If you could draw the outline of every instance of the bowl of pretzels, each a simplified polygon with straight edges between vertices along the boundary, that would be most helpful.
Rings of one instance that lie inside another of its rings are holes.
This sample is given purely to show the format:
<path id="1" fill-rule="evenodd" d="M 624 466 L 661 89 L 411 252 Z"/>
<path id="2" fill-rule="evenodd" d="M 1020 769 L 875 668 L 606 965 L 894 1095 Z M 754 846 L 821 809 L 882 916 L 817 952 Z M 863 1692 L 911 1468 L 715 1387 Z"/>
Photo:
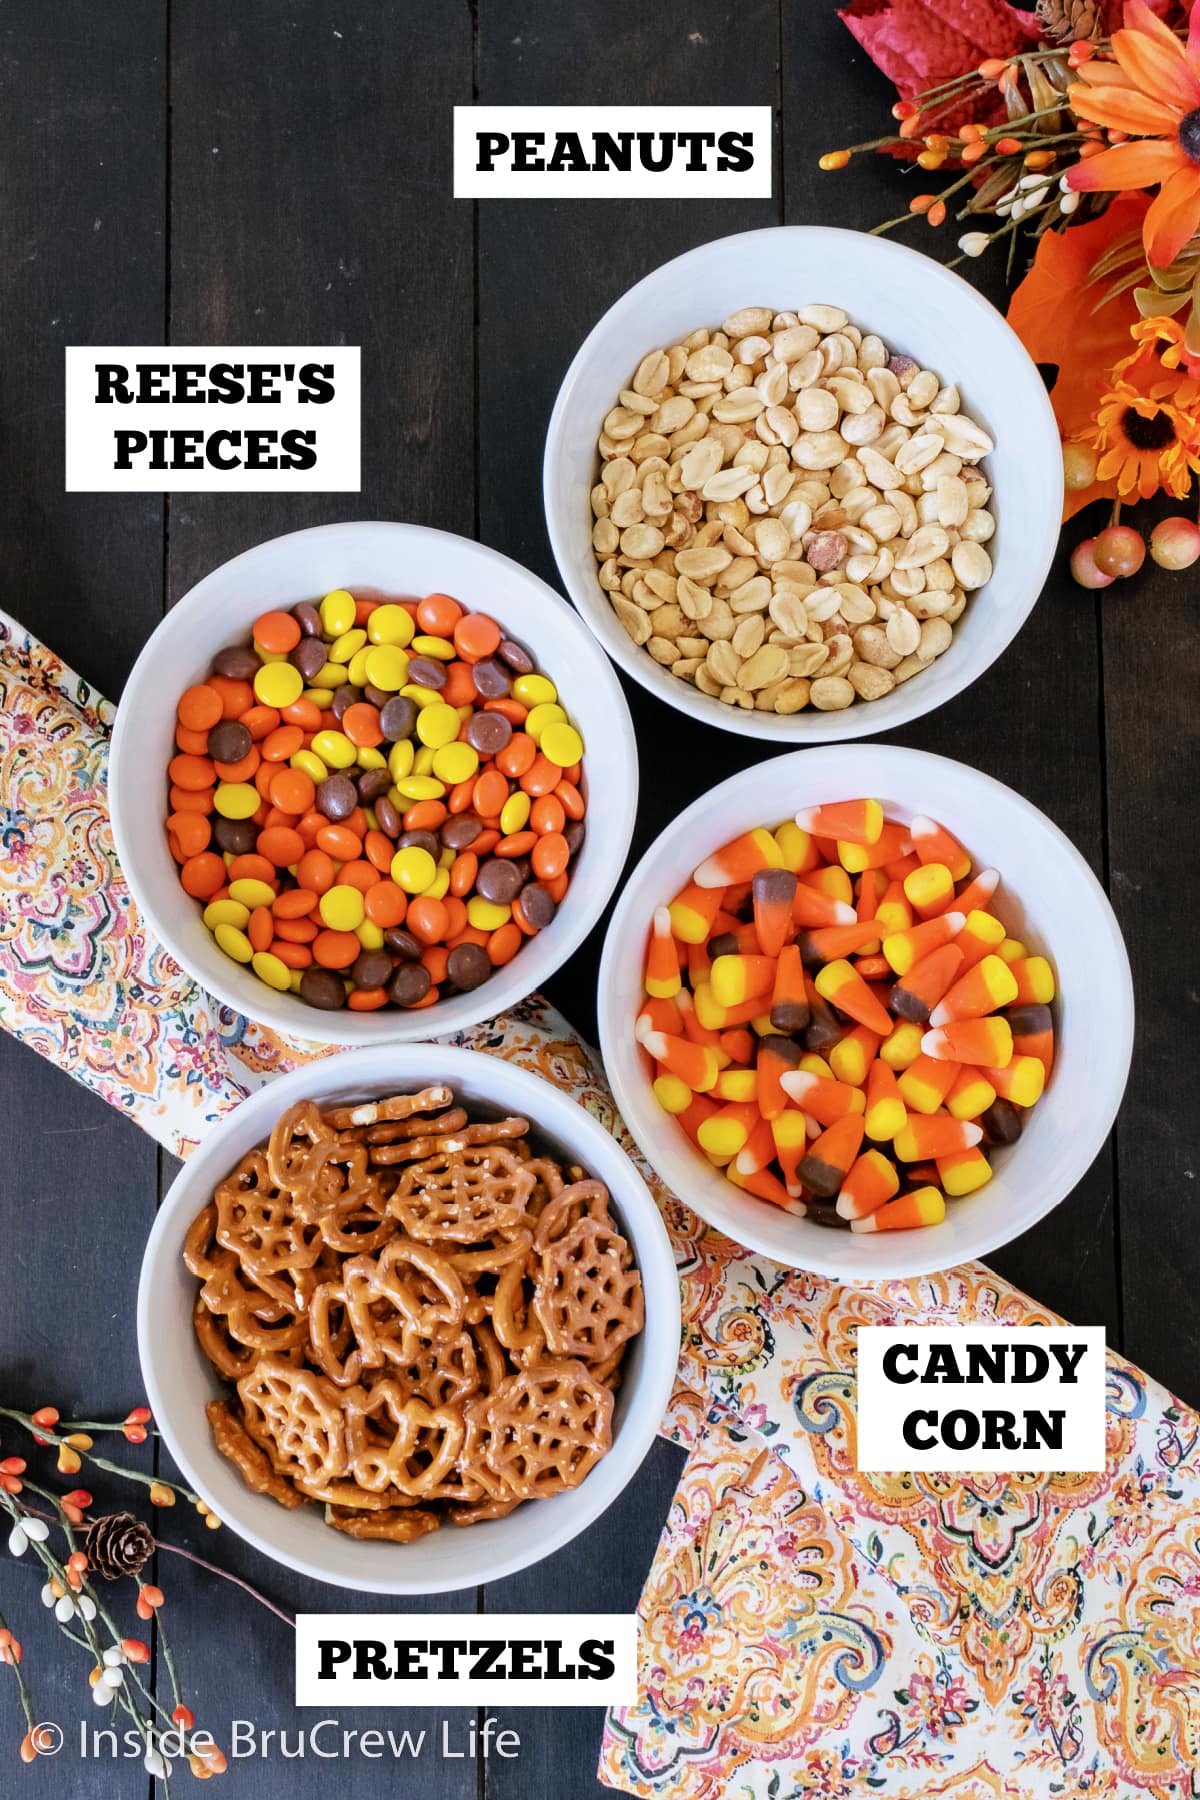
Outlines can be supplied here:
<path id="1" fill-rule="evenodd" d="M 186 1163 L 161 1207 L 145 1251 L 138 1301 L 139 1348 L 147 1395 L 167 1448 L 200 1497 L 229 1527 L 272 1559 L 335 1586 L 388 1594 L 438 1594 L 501 1578 L 550 1555 L 591 1524 L 630 1480 L 654 1439 L 676 1375 L 680 1324 L 679 1290 L 668 1236 L 650 1192 L 612 1136 L 565 1092 L 507 1060 L 436 1043 L 343 1052 L 268 1083 L 225 1119 Z"/>

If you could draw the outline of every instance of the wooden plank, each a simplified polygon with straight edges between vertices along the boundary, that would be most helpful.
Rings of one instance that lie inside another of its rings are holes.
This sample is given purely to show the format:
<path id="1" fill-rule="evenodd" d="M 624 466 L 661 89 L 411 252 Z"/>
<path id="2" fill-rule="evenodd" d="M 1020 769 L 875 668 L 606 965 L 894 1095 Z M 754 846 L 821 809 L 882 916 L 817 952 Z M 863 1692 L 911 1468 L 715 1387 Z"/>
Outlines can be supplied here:
<path id="1" fill-rule="evenodd" d="M 1060 555 L 1039 603 L 1016 641 L 976 685 L 939 710 L 888 738 L 954 758 L 988 772 L 1032 800 L 1072 838 L 1098 874 L 1104 873 L 1104 834 L 1101 725 L 1095 601 L 1072 584 L 1064 555 Z M 840 174 L 824 174 L 816 165 L 823 151 L 878 136 L 887 131 L 894 90 L 860 53 L 832 6 L 784 8 L 784 186 L 786 221 L 866 229 L 903 211 L 919 177 L 879 156 L 856 157 Z M 1081 1323 L 1105 1323 L 1114 1342 L 1119 1332 L 1114 1233 L 1112 1146 L 1106 1148 L 1074 1193 L 1042 1224 L 989 1259 L 997 1269 L 1046 1303 Z M 953 239 L 916 222 L 899 233 L 903 241 L 945 258 L 953 254 Z M 1005 306 L 1002 260 L 973 264 L 970 273 L 995 304 Z M 970 398 L 969 345 L 963 345 L 956 369 Z M 887 336 L 887 315 L 862 321 Z"/>
<path id="2" fill-rule="evenodd" d="M 100 25 L 85 0 L 67 0 L 54 10 L 17 0 L 0 22 L 0 101 L 11 124 L 0 149 L 8 248 L 0 276 L 0 322 L 7 347 L 0 476 L 5 496 L 0 535 L 6 577 L 3 604 L 108 693 L 117 695 L 126 671 L 159 614 L 162 504 L 158 497 L 63 494 L 63 348 L 67 343 L 156 342 L 162 333 L 163 103 L 163 0 L 131 0 Z M 26 1409 L 54 1402 L 66 1416 L 121 1416 L 140 1399 L 134 1320 L 141 1247 L 154 1212 L 156 1149 L 141 1131 L 27 1049 L 0 1037 L 0 1125 L 6 1147 L 1 1205 L 7 1278 L 0 1316 L 0 1363 L 5 1403 Z M 40 1576 L 30 1558 L 7 1562 L 2 1605 L 26 1650 L 25 1665 L 40 1717 L 60 1723 L 68 1737 L 51 1782 L 63 1800 L 81 1800 L 97 1791 L 95 1771 L 78 1760 L 77 1734 L 86 1703 L 86 1662 L 39 1603 Z M 8 1768 L 24 1730 L 12 1680 L 0 1680 L 0 1751 Z M 138 1764 L 106 1767 L 103 1788 L 117 1800 L 144 1796 L 147 1779 Z M 35 1452 L 5 1425 L 4 1453 L 26 1453 L 39 1478 L 59 1486 L 52 1453 Z M 123 1505 L 129 1490 L 96 1481 L 97 1498 Z"/>
<path id="3" fill-rule="evenodd" d="M 363 347 L 363 489 L 361 495 L 194 495 L 173 504 L 168 578 L 172 600 L 208 569 L 256 541 L 302 525 L 356 517 L 401 517 L 469 533 L 473 522 L 472 251 L 470 212 L 450 200 L 450 106 L 471 96 L 471 31 L 466 7 L 429 32 L 415 4 L 331 13 L 319 1 L 247 8 L 231 0 L 175 7 L 172 34 L 171 336 L 174 342 L 352 343 Z M 293 1710 L 290 1635 L 243 1595 L 173 1568 L 179 1636 L 189 1639 L 198 1715 L 226 1742 L 232 1721 L 252 1715 L 259 1728 L 296 1734 L 318 1716 Z M 287 1610 L 405 1610 L 404 1601 L 341 1593 L 272 1565 L 224 1532 L 220 1560 L 269 1592 Z M 252 1765 L 263 1798 L 318 1795 L 330 1766 L 311 1756 L 282 1763 L 277 1746 L 272 1760 Z M 416 1778 L 431 1799 L 475 1793 L 474 1769 L 427 1753 Z M 352 1797 L 380 1791 L 381 1764 L 353 1755 L 337 1762 L 338 1787 Z M 383 1714 L 339 1708 L 346 1729 L 379 1727 Z M 476 1597 L 471 1592 L 434 1600 L 435 1609 L 473 1611 Z M 194 1547 L 204 1554 L 213 1542 L 193 1521 L 180 1521 Z M 434 1728 L 436 1716 L 420 1709 L 404 1716 L 405 1726 Z M 221 1652 L 230 1640 L 240 1647 L 236 1659 Z M 382 1765 L 402 1778 L 412 1765 Z"/>
<path id="4" fill-rule="evenodd" d="M 1197 1007 L 1200 997 L 1200 960 L 1185 916 L 1196 865 L 1195 797 L 1200 784 L 1200 745 L 1189 677 L 1200 651 L 1195 576 L 1161 572 L 1148 563 L 1126 587 L 1099 595 L 1102 622 L 1112 897 L 1131 958 L 1137 1014 L 1137 1036 L 1130 1082 L 1117 1127 L 1121 1272 L 1127 1354 L 1193 1405 L 1200 1403 L 1200 1326 L 1194 1304 L 1197 1271 L 1195 1118 L 1200 1059 Z M 1161 504 L 1158 514 L 1188 511 L 1187 505 Z"/>

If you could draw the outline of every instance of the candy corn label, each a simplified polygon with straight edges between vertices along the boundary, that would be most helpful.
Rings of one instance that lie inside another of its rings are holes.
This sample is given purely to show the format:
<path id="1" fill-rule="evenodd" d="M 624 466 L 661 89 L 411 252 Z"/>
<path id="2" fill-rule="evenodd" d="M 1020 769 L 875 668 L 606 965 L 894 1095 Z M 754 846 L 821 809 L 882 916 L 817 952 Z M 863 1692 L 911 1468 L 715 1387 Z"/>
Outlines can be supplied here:
<path id="1" fill-rule="evenodd" d="M 864 1471 L 1092 1472 L 1105 1468 L 1105 1344 L 1103 1328 L 871 1327 L 859 1329 L 857 1344 L 858 1465 Z"/>

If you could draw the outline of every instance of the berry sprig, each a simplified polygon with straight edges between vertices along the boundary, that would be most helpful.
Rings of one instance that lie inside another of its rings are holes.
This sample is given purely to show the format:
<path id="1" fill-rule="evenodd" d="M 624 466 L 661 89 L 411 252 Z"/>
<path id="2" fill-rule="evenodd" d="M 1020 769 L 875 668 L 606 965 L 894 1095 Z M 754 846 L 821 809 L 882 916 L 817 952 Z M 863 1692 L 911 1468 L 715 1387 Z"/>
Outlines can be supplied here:
<path id="1" fill-rule="evenodd" d="M 147 1487 L 153 1505 L 167 1507 L 181 1497 L 196 1509 L 211 1529 L 219 1528 L 220 1520 L 190 1488 L 95 1455 L 93 1433 L 119 1433 L 131 1444 L 144 1443 L 153 1433 L 151 1414 L 146 1407 L 135 1408 L 122 1421 L 64 1421 L 55 1407 L 43 1406 L 30 1413 L 0 1405 L 0 1417 L 6 1417 L 23 1426 L 38 1445 L 58 1448 L 57 1468 L 62 1475 L 78 1475 L 85 1461 L 104 1471 Z M 6 1476 L 6 1463 L 0 1461 L 0 1488 L 6 1488 L 11 1475 Z"/>

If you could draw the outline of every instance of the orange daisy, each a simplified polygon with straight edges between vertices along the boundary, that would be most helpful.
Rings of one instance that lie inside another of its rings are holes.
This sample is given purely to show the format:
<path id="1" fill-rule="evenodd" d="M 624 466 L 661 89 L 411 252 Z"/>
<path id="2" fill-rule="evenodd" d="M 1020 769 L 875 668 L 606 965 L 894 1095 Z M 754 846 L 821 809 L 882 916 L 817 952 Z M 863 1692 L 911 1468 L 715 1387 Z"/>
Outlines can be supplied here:
<path id="1" fill-rule="evenodd" d="M 1144 221 L 1143 234 L 1147 255 L 1153 267 L 1168 267 L 1200 226 L 1200 0 L 1193 0 L 1187 45 L 1140 0 L 1126 0 L 1124 29 L 1113 33 L 1111 46 L 1115 62 L 1096 56 L 1079 67 L 1080 80 L 1068 89 L 1068 99 L 1077 116 L 1139 140 L 1117 144 L 1074 166 L 1067 173 L 1068 186 L 1078 191 L 1160 187 Z"/>
<path id="2" fill-rule="evenodd" d="M 1157 315 L 1139 321 L 1131 327 L 1131 335 L 1139 349 L 1123 362 L 1115 365 L 1118 373 L 1129 363 L 1135 361 L 1141 349 L 1150 346 L 1162 346 L 1156 351 L 1165 369 L 1184 371 L 1196 383 L 1200 383 L 1200 355 L 1188 349 L 1185 328 L 1175 316 Z M 1200 397 L 1200 386 L 1189 399 Z M 1178 403 L 1185 404 L 1185 397 L 1181 392 Z"/>
<path id="3" fill-rule="evenodd" d="M 1200 427 L 1194 405 L 1196 386 L 1183 370 L 1165 371 L 1151 344 L 1119 364 L 1083 439 L 1097 451 L 1097 482 L 1115 481 L 1119 499 L 1148 498 L 1161 488 L 1179 499 L 1189 492 L 1193 472 L 1200 471 Z"/>

